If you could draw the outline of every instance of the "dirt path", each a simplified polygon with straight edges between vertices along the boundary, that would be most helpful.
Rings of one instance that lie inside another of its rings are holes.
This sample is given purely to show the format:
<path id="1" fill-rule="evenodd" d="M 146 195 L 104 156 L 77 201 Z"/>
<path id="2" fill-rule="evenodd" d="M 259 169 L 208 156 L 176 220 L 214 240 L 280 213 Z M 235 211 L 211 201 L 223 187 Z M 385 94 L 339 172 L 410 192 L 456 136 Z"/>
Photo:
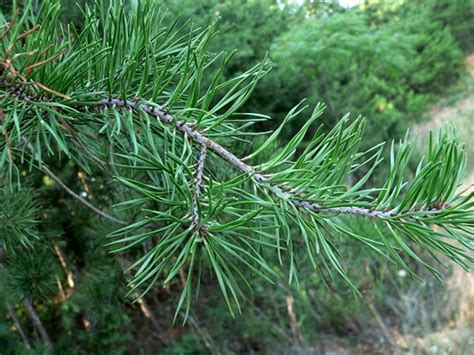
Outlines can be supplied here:
<path id="1" fill-rule="evenodd" d="M 444 353 L 461 354 L 474 353 L 474 275 L 454 266 L 452 275 L 447 280 L 446 284 L 449 302 L 457 302 L 455 319 L 438 332 L 426 334 L 425 336 L 411 339 L 421 348 L 433 353 Z M 417 136 L 416 140 L 421 141 L 420 137 L 425 137 L 431 131 L 435 131 L 447 124 L 454 127 L 466 145 L 468 164 L 465 181 L 459 190 L 474 191 L 474 52 L 466 58 L 467 75 L 465 82 L 465 90 L 462 94 L 462 98 L 454 101 L 445 99 L 434 105 L 428 114 L 432 119 L 413 127 L 413 133 Z M 452 104 L 445 104 L 450 101 Z"/>

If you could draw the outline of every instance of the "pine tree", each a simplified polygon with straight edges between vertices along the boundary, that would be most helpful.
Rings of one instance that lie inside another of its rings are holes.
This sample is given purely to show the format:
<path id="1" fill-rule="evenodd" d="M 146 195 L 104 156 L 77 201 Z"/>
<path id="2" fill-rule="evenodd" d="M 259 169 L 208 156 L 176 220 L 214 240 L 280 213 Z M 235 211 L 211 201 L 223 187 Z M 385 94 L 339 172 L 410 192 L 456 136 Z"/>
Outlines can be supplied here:
<path id="1" fill-rule="evenodd" d="M 324 111 L 324 104 L 317 105 L 310 113 L 304 103 L 297 104 L 274 132 L 255 133 L 250 128 L 268 117 L 255 113 L 244 113 L 239 111 L 270 66 L 268 59 L 231 79 L 222 80 L 222 73 L 234 53 L 210 53 L 208 47 L 216 32 L 217 23 L 187 33 L 163 22 L 164 14 L 152 1 L 112 2 L 84 8 L 84 29 L 58 25 L 60 7 L 57 1 L 45 1 L 37 12 L 29 2 L 6 18 L 1 17 L 0 77 L 0 180 L 0 251 L 4 286 L 14 290 L 48 348 L 53 347 L 31 303 L 36 299 L 50 297 L 55 285 L 52 268 L 61 267 L 51 260 L 55 252 L 54 225 L 47 225 L 38 199 L 41 179 L 60 187 L 78 206 L 109 226 L 89 232 L 100 242 L 107 233 L 107 245 L 97 247 L 114 252 L 131 274 L 129 295 L 137 299 L 158 285 L 165 286 L 180 278 L 183 283 L 175 318 L 182 311 L 186 320 L 194 295 L 198 295 L 202 276 L 210 274 L 219 286 L 231 312 L 239 309 L 244 287 L 250 286 L 244 268 L 272 283 L 275 262 L 288 269 L 290 282 L 298 282 L 301 247 L 306 258 L 325 278 L 342 277 L 357 295 L 358 291 L 342 264 L 334 236 L 358 241 L 360 245 L 399 265 L 416 278 L 407 261 L 411 259 L 441 277 L 440 272 L 421 258 L 417 250 L 448 258 L 469 270 L 474 228 L 473 195 L 457 192 L 467 161 L 462 145 L 451 128 L 430 136 L 428 152 L 412 174 L 408 166 L 415 149 L 406 139 L 389 147 L 391 169 L 384 185 L 379 188 L 366 187 L 368 180 L 381 161 L 384 143 L 361 152 L 365 119 L 345 116 L 329 131 L 316 123 Z M 102 181 L 107 188 L 92 202 L 88 192 L 79 193 L 53 170 L 55 166 L 73 166 Z M 278 136 L 302 114 L 307 118 L 297 134 L 282 146 Z M 371 235 L 361 235 L 353 224 L 355 218 L 371 221 Z M 361 176 L 352 186 L 346 182 L 354 175 Z"/>

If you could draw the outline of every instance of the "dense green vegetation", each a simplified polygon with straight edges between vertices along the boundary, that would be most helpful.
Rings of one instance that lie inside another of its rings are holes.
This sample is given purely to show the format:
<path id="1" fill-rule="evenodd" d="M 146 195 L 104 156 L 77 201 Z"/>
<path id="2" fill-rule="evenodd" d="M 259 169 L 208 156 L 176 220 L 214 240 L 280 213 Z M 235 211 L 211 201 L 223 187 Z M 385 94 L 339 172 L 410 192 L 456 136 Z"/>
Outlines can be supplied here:
<path id="1" fill-rule="evenodd" d="M 8 131 L 2 122 L 2 163 L 10 167 L 0 175 L 0 350 L 6 353 L 47 351 L 48 341 L 33 321 L 30 306 L 37 311 L 57 353 L 106 353 L 113 349 L 115 354 L 135 350 L 151 352 L 159 346 L 164 353 L 289 352 L 291 347 L 303 347 L 316 343 L 324 333 L 355 336 L 363 331 L 363 324 L 372 316 L 367 312 L 367 303 L 382 311 L 391 312 L 385 300 L 410 287 L 394 276 L 403 265 L 424 276 L 420 262 L 403 254 L 397 264 L 390 264 L 379 256 L 377 248 L 361 248 L 357 238 L 349 239 L 344 233 L 334 234 L 330 242 L 336 245 L 343 267 L 351 269 L 350 278 L 365 300 L 353 296 L 344 277 L 332 277 L 339 272 L 319 265 L 314 269 L 309 250 L 317 245 L 292 244 L 298 257 L 299 283 L 288 284 L 295 271 L 279 265 L 278 258 L 267 265 L 274 272 L 274 286 L 257 277 L 254 269 L 242 269 L 243 276 L 250 281 L 254 293 L 245 291 L 242 314 L 229 312 L 238 308 L 231 296 L 227 303 L 211 270 L 202 270 L 199 302 L 194 301 L 185 326 L 171 326 L 187 276 L 179 268 L 170 267 L 176 275 L 164 288 L 151 288 L 142 302 L 130 302 L 139 295 L 134 291 L 128 299 L 125 295 L 133 275 L 122 271 L 152 249 L 154 240 L 146 241 L 126 254 L 110 254 L 111 248 L 103 246 L 126 235 L 116 232 L 115 223 L 94 217 L 43 171 L 30 169 L 35 159 L 27 161 L 28 148 L 14 150 L 16 165 L 10 164 L 5 133 L 15 134 L 17 124 L 12 115 Z M 363 151 L 382 141 L 400 140 L 439 95 L 442 94 L 463 75 L 463 51 L 473 50 L 473 1 L 410 1 L 402 5 L 391 2 L 349 9 L 338 6 L 336 2 L 316 1 L 299 6 L 272 0 L 203 2 L 163 0 L 162 6 L 170 11 L 161 14 L 164 24 L 171 24 L 177 16 L 184 40 L 171 39 L 162 48 L 164 58 L 168 50 L 174 55 L 169 67 L 182 68 L 177 64 L 185 51 L 189 30 L 207 26 L 220 17 L 216 32 L 205 32 L 201 40 L 189 44 L 198 56 L 192 59 L 197 67 L 213 56 L 202 53 L 225 50 L 234 54 L 223 68 L 217 59 L 208 70 L 222 71 L 220 84 L 239 76 L 247 80 L 261 74 L 257 68 L 249 73 L 248 70 L 268 58 L 262 71 L 268 70 L 245 103 L 242 99 L 239 112 L 255 112 L 273 118 L 265 122 L 257 115 L 252 130 L 275 130 L 297 103 L 306 98 L 310 106 L 325 102 L 327 109 L 318 119 L 324 132 L 341 126 L 342 118 L 349 111 L 352 117 L 366 116 L 365 135 L 360 144 Z M 117 212 L 122 216 L 140 216 L 140 210 L 132 204 L 146 201 L 149 209 L 154 203 L 165 203 L 162 195 L 152 203 L 139 193 L 137 177 L 157 182 L 153 173 L 126 175 L 127 149 L 136 144 L 134 136 L 116 147 L 120 174 L 110 170 L 98 170 L 92 179 L 88 174 L 96 163 L 86 158 L 66 160 L 69 148 L 75 154 L 101 147 L 95 131 L 75 119 L 30 138 L 55 154 L 43 159 L 73 191 L 81 191 L 95 206 L 109 206 L 124 200 L 124 196 L 134 196 L 130 202 L 132 209 Z M 274 158 L 273 152 L 283 152 L 288 142 L 312 118 L 299 114 L 255 162 L 259 163 Z M 141 66 L 124 55 L 115 53 L 107 59 L 123 58 L 123 74 L 110 75 L 107 85 L 123 93 L 130 89 L 113 82 L 132 76 L 132 68 Z M 86 26 L 75 1 L 62 1 L 61 23 L 73 22 L 78 32 Z M 228 143 L 238 156 L 249 155 L 268 140 L 268 135 L 252 138 L 253 146 L 238 141 Z M 374 233 L 371 220 L 340 219 L 359 235 L 370 236 Z M 55 83 L 52 68 L 35 74 L 53 87 L 65 87 L 79 79 L 69 76 Z M 365 166 L 347 177 L 342 174 L 327 175 L 342 184 L 356 184 L 370 168 Z M 175 99 L 175 110 L 187 113 L 185 104 L 196 103 L 188 92 Z M 144 166 L 151 164 L 157 170 L 161 162 L 153 160 L 157 152 L 139 151 L 146 158 L 135 162 Z M 209 159 L 214 175 L 223 179 L 231 179 L 217 159 Z M 297 149 L 297 155 L 312 145 L 310 137 L 318 126 L 313 124 Z M 112 141 L 118 122 L 128 125 L 131 121 L 119 120 L 101 128 Z M 381 163 L 374 180 L 381 181 L 390 174 L 390 164 Z M 10 4 L 3 4 L 0 21 L 3 25 L 12 19 Z M 84 128 L 81 137 L 88 145 L 75 144 L 71 126 Z M 233 85 L 224 86 L 208 105 L 220 103 Z M 85 74 L 77 87 L 90 87 L 91 97 L 102 83 L 88 83 Z M 447 139 L 454 167 L 458 163 L 458 145 Z M 130 81 L 138 91 L 151 94 L 148 83 Z M 289 227 L 288 234 L 304 238 L 304 229 Z M 212 84 L 213 75 L 199 78 L 203 89 Z M 50 21 L 44 31 L 54 33 L 60 21 Z M 188 159 L 182 156 L 174 160 L 165 170 L 182 168 L 178 159 Z M 36 106 L 55 117 L 55 105 Z M 407 243 L 423 257 L 433 258 L 419 246 Z M 396 169 L 407 165 L 407 175 L 415 174 L 410 162 L 400 162 Z M 245 125 L 247 116 L 237 116 L 237 125 Z M 173 95 L 167 86 L 160 95 L 165 98 Z M 97 160 L 108 159 L 112 145 Z M 18 324 L 22 324 L 28 340 L 22 339 Z M 89 94 L 82 92 L 79 101 L 88 102 Z M 127 2 L 128 10 L 138 6 L 138 1 Z M 61 65 L 72 72 L 75 67 L 63 61 Z M 14 176 L 22 176 L 22 188 L 19 188 Z M 187 307 L 177 314 L 180 325 Z M 22 118 L 36 122 L 16 107 Z M 112 183 L 111 175 L 120 175 L 119 183 Z M 357 140 L 350 133 L 347 140 L 355 145 Z M 266 249 L 265 255 L 275 257 L 277 253 Z M 410 200 L 401 194 L 395 202 Z M 67 149 L 59 144 L 64 134 Z M 233 133 L 229 127 L 222 131 L 230 136 Z M 82 8 L 93 1 L 78 2 Z M 54 11 L 42 15 L 50 20 Z M 84 58 L 95 50 L 92 44 Z M 245 209 L 239 206 L 229 216 Z M 103 66 L 112 73 L 113 65 Z M 5 96 L 2 105 L 11 104 Z M 323 263 L 334 263 L 328 256 Z M 86 109 L 87 114 L 95 114 L 93 109 Z"/>

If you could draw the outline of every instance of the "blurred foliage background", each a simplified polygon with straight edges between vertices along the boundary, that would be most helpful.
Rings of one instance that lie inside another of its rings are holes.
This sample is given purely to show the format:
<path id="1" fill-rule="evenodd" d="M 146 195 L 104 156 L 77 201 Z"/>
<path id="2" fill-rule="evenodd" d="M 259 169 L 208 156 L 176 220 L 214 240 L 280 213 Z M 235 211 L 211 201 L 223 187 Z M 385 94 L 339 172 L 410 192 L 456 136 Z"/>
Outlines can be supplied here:
<path id="1" fill-rule="evenodd" d="M 176 354 L 223 353 L 348 353 L 396 351 L 442 353 L 472 353 L 474 342 L 472 334 L 474 283 L 470 276 L 450 267 L 444 270 L 447 284 L 442 285 L 419 269 L 424 283 L 407 279 L 405 270 L 399 270 L 354 245 L 345 243 L 341 249 L 345 262 L 364 297 L 355 298 L 340 285 L 321 280 L 309 266 L 298 287 L 288 286 L 287 276 L 281 271 L 281 281 L 273 286 L 257 281 L 242 314 L 233 319 L 213 283 L 205 284 L 186 325 L 171 325 L 180 286 L 152 290 L 143 302 L 133 303 L 124 297 L 127 279 L 122 272 L 123 260 L 107 253 L 105 236 L 112 228 L 104 222 L 99 223 L 66 195 L 55 183 L 44 177 L 40 186 L 31 186 L 33 192 L 24 196 L 25 202 L 35 193 L 42 203 L 40 231 L 32 230 L 24 220 L 25 233 L 42 234 L 41 255 L 15 254 L 0 274 L 0 353 L 40 353 L 45 350 L 43 342 L 31 338 L 31 349 L 22 340 L 7 306 L 26 293 L 36 302 L 37 309 L 59 353 L 126 353 L 131 352 Z M 471 161 L 473 157 L 474 111 L 474 57 L 468 54 L 474 50 L 474 0 L 359 1 L 356 6 L 349 7 L 330 0 L 291 1 L 287 0 L 162 0 L 170 22 L 177 17 L 179 25 L 190 28 L 205 26 L 219 17 L 219 32 L 210 51 L 236 51 L 225 73 L 227 77 L 235 76 L 268 56 L 272 62 L 272 70 L 258 85 L 244 110 L 268 115 L 273 118 L 257 127 L 263 130 L 274 129 L 294 105 L 305 98 L 312 104 L 323 101 L 328 107 L 322 122 L 330 129 L 346 112 L 367 117 L 366 149 L 379 142 L 401 139 L 409 128 L 420 135 L 447 122 L 457 126 L 466 141 Z M 55 168 L 69 185 L 97 199 L 107 199 L 109 188 L 100 177 L 89 178 L 74 166 L 58 161 Z M 62 22 L 81 28 L 81 10 L 90 0 L 63 0 Z M 17 278 L 14 266 L 29 269 L 30 278 Z M 8 193 L 0 189 L 0 205 L 10 205 Z M 289 137 L 305 122 L 296 122 L 284 136 Z M 12 4 L 4 0 L 0 8 L 6 15 Z M 0 233 L 8 237 L 8 225 L 0 225 Z M 358 227 L 363 232 L 367 222 L 361 220 Z M 383 165 L 378 173 L 381 178 L 386 172 Z M 21 319 L 24 308 L 16 310 Z M 32 326 L 27 324 L 27 331 L 33 334 Z"/>

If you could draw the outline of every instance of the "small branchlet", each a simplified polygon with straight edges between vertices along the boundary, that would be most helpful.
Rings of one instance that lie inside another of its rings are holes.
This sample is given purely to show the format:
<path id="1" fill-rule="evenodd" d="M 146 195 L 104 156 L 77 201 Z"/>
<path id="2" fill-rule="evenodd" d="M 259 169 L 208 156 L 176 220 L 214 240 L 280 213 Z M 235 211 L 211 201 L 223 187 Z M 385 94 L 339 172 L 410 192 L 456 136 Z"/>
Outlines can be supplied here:
<path id="1" fill-rule="evenodd" d="M 38 49 L 29 52 L 19 53 L 16 54 L 10 59 L 11 54 L 14 49 L 17 42 L 23 40 L 37 31 L 40 27 L 37 25 L 32 28 L 22 33 L 12 40 L 5 52 L 2 60 L 0 60 L 0 75 L 1 75 L 10 82 L 10 87 L 14 87 L 15 83 L 19 84 L 32 86 L 64 99 L 71 99 L 68 95 L 63 94 L 35 81 L 26 79 L 31 75 L 33 70 L 47 64 L 61 56 L 65 51 L 61 51 L 44 60 L 36 62 L 30 65 L 25 69 L 27 73 L 24 75 L 15 68 L 14 62 L 20 57 L 25 56 L 31 57 L 37 53 Z M 5 31 L 0 37 L 0 40 L 3 40 L 13 27 L 18 16 L 18 11 Z M 51 46 L 51 45 L 40 54 L 40 58 Z M 22 97 L 31 97 L 23 93 L 22 92 Z"/>

